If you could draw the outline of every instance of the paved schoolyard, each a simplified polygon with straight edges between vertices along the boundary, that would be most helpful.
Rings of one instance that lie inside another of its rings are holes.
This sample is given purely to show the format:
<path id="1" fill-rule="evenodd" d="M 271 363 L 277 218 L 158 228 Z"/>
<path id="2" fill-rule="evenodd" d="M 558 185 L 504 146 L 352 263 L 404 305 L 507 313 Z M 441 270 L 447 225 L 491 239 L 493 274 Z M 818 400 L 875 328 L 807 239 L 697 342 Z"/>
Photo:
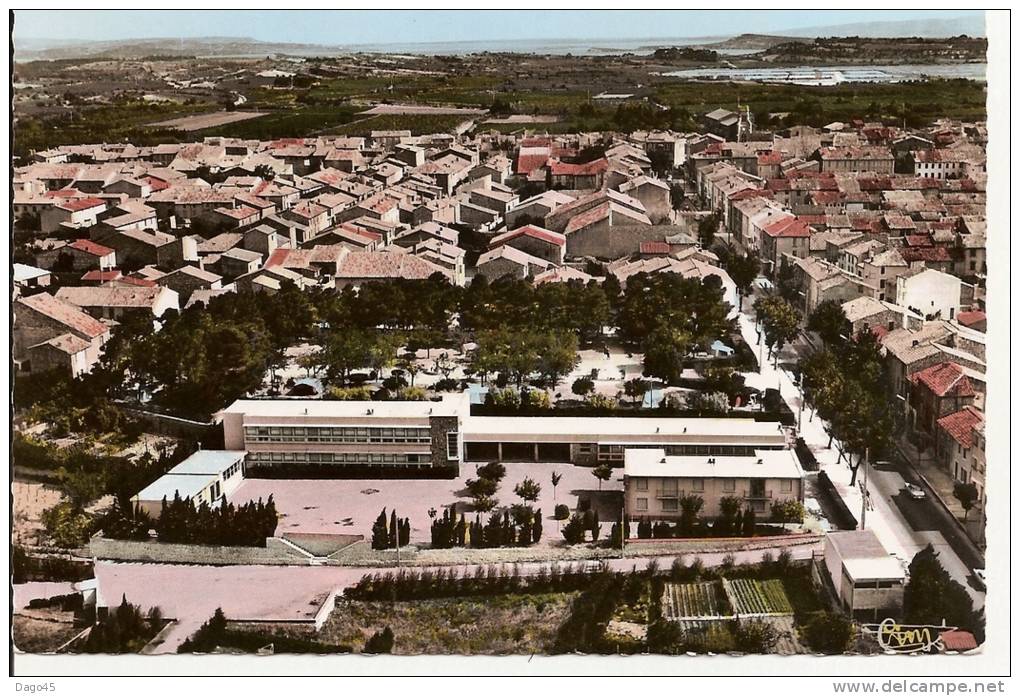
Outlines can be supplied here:
<path id="1" fill-rule="evenodd" d="M 248 479 L 229 497 L 236 505 L 272 495 L 281 517 L 276 534 L 281 535 L 288 532 L 361 534 L 370 539 L 372 525 L 382 509 L 397 511 L 398 516 L 410 518 L 412 544 L 431 540 L 429 511 L 433 507 L 441 516 L 443 507 L 456 503 L 458 512 L 464 512 L 472 519 L 471 500 L 465 489 L 465 480 L 475 477 L 476 464 L 464 463 L 459 478 L 438 480 L 406 479 L 313 480 L 309 479 Z M 535 506 L 541 510 L 544 519 L 541 545 L 551 545 L 562 541 L 553 514 L 555 504 L 560 503 L 576 508 L 580 496 L 592 498 L 599 513 L 603 536 L 609 533 L 609 527 L 618 513 L 622 488 L 622 470 L 616 470 L 613 480 L 603 483 L 601 495 L 598 481 L 591 473 L 592 469 L 565 464 L 527 463 L 509 463 L 496 495 L 501 506 L 521 502 L 512 490 L 518 483 L 529 477 L 541 486 L 541 494 Z M 563 476 L 554 496 L 550 478 L 554 470 Z"/>

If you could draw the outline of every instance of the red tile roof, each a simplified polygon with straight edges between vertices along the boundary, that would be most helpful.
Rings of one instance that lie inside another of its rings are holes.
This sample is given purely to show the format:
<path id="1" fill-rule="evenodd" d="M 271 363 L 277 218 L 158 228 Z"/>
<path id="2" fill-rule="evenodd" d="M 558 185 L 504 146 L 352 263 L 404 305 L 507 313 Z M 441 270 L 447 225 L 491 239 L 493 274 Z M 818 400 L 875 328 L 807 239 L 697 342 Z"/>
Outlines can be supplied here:
<path id="1" fill-rule="evenodd" d="M 578 214 L 570 219 L 565 229 L 565 233 L 568 234 L 592 224 L 609 216 L 611 207 L 608 201 L 586 211 Z"/>
<path id="2" fill-rule="evenodd" d="M 972 633 L 958 629 L 944 632 L 940 635 L 940 639 L 945 650 L 961 652 L 975 649 L 979 646 Z"/>
<path id="3" fill-rule="evenodd" d="M 800 218 L 796 217 L 792 217 L 777 221 L 765 227 L 763 231 L 769 236 L 775 238 L 793 238 L 810 237 L 811 233 L 810 226 Z"/>
<path id="4" fill-rule="evenodd" d="M 930 263 L 939 262 L 948 262 L 953 260 L 949 250 L 944 247 L 921 247 L 919 248 L 902 248 L 900 251 L 902 258 L 909 263 L 917 261 L 922 261 Z"/>
<path id="5" fill-rule="evenodd" d="M 552 160 L 549 164 L 551 174 L 555 176 L 557 175 L 588 176 L 608 171 L 608 161 L 602 158 L 581 164 L 576 164 L 568 163 L 557 160 Z"/>
<path id="6" fill-rule="evenodd" d="M 21 298 L 16 302 L 29 308 L 73 330 L 90 338 L 94 338 L 102 335 L 108 331 L 107 326 L 83 311 L 73 304 L 66 302 L 46 293 L 42 293 Z"/>
<path id="7" fill-rule="evenodd" d="M 115 250 L 90 240 L 80 239 L 68 244 L 69 248 L 88 254 L 100 257 L 106 256 L 115 252 Z"/>
<path id="8" fill-rule="evenodd" d="M 52 198 L 67 198 L 71 199 L 81 197 L 83 194 L 79 191 L 75 189 L 60 189 L 46 192 L 45 196 Z"/>
<path id="9" fill-rule="evenodd" d="M 84 282 L 106 282 L 121 279 L 122 273 L 118 270 L 106 271 L 92 270 L 84 274 L 81 279 Z"/>
<path id="10" fill-rule="evenodd" d="M 103 206 L 105 207 L 106 203 L 103 199 L 92 197 L 84 198 L 69 200 L 57 206 L 68 211 L 76 212 L 89 209 L 94 207 Z"/>
<path id="11" fill-rule="evenodd" d="M 531 172 L 544 166 L 549 159 L 548 155 L 543 154 L 541 155 L 528 155 L 518 156 L 516 164 L 516 173 L 521 174 L 526 174 Z"/>
<path id="12" fill-rule="evenodd" d="M 973 444 L 973 435 L 976 430 L 980 430 L 984 423 L 984 416 L 979 410 L 972 406 L 968 406 L 961 410 L 938 419 L 938 426 L 963 447 L 970 448 Z"/>
<path id="13" fill-rule="evenodd" d="M 986 315 L 985 311 L 975 310 L 973 311 L 963 311 L 958 313 L 956 318 L 959 324 L 966 326 L 972 326 L 986 320 Z"/>
<path id="14" fill-rule="evenodd" d="M 938 397 L 952 395 L 961 397 L 974 395 L 975 391 L 970 381 L 964 373 L 961 367 L 955 363 L 947 361 L 933 365 L 911 375 L 909 379 L 916 384 L 923 384 Z"/>
<path id="15" fill-rule="evenodd" d="M 768 152 L 763 152 L 758 154 L 757 159 L 757 163 L 760 165 L 777 165 L 782 163 L 782 152 L 770 151 Z"/>
<path id="16" fill-rule="evenodd" d="M 521 236 L 526 236 L 559 246 L 565 246 L 566 242 L 565 236 L 547 229 L 534 225 L 526 225 L 499 235 L 490 241 L 490 248 L 501 245 Z"/>
<path id="17" fill-rule="evenodd" d="M 640 254 L 657 255 L 669 255 L 671 248 L 669 244 L 663 241 L 645 241 L 640 243 L 639 248 Z"/>

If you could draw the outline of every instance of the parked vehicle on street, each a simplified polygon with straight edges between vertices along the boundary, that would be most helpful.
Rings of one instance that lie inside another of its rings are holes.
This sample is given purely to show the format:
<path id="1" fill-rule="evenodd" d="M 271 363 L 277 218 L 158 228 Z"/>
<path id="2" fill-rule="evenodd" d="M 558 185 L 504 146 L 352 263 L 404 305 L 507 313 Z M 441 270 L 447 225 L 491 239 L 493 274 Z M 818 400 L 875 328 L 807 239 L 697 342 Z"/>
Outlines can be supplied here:
<path id="1" fill-rule="evenodd" d="M 911 483 L 907 483 L 904 487 L 906 494 L 911 498 L 915 500 L 922 500 L 926 498 L 926 493 L 921 487 Z"/>

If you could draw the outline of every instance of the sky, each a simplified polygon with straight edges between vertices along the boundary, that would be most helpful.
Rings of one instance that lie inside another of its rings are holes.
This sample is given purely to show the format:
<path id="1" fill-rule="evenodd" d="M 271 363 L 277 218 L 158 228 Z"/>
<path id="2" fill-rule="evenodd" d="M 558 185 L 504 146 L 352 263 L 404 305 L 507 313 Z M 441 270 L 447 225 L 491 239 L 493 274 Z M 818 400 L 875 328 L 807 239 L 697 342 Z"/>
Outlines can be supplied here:
<path id="1" fill-rule="evenodd" d="M 790 31 L 808 27 L 863 22 L 953 18 L 970 13 L 959 10 L 924 11 L 828 10 L 723 11 L 701 10 L 679 11 L 579 11 L 505 10 L 483 11 L 418 10 L 398 11 L 316 11 L 267 10 L 255 11 L 81 10 L 75 11 L 15 10 L 14 39 L 109 40 L 136 38 L 239 37 L 278 42 L 334 45 L 528 39 L 655 38 L 698 37 Z"/>

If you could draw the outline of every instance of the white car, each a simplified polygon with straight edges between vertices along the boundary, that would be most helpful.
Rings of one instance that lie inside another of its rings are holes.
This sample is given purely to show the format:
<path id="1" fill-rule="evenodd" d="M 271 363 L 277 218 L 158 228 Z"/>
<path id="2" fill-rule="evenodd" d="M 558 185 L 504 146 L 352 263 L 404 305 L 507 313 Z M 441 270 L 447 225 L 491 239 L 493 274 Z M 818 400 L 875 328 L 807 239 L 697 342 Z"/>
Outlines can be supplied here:
<path id="1" fill-rule="evenodd" d="M 908 483 L 903 487 L 909 497 L 915 500 L 922 500 L 926 498 L 926 494 L 923 489 L 915 484 Z"/>

